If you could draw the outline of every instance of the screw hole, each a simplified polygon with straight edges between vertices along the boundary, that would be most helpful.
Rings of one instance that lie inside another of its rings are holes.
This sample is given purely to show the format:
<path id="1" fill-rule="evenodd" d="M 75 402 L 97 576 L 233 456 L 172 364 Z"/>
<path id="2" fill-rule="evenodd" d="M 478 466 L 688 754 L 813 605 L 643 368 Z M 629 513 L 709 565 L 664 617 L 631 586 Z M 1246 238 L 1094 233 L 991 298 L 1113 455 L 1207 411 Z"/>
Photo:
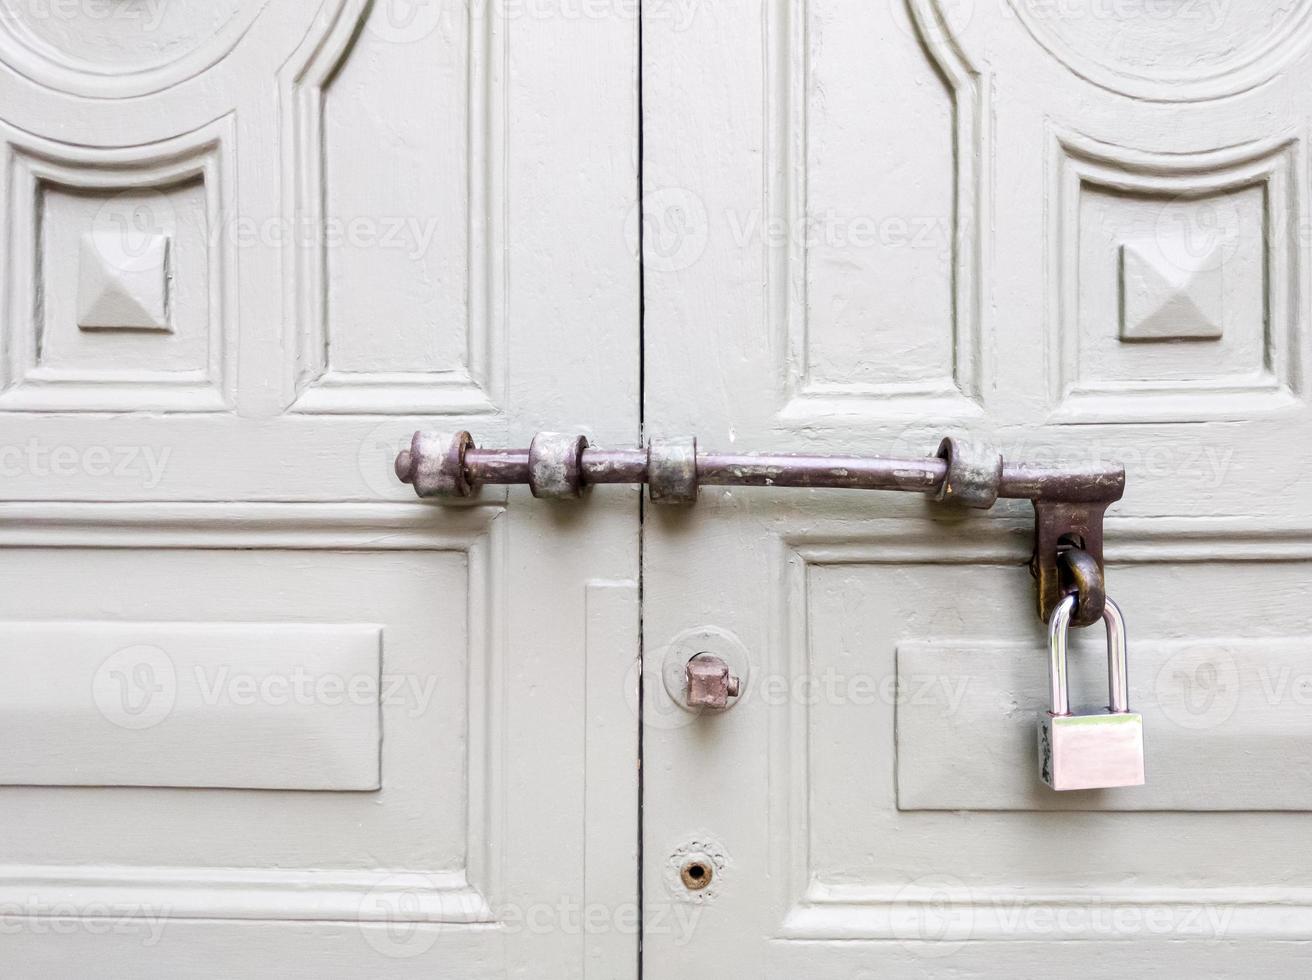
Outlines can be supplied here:
<path id="1" fill-rule="evenodd" d="M 709 885 L 713 876 L 713 871 L 710 865 L 703 861 L 694 859 L 684 864 L 681 870 L 681 878 L 686 888 L 695 891 L 703 890 Z"/>

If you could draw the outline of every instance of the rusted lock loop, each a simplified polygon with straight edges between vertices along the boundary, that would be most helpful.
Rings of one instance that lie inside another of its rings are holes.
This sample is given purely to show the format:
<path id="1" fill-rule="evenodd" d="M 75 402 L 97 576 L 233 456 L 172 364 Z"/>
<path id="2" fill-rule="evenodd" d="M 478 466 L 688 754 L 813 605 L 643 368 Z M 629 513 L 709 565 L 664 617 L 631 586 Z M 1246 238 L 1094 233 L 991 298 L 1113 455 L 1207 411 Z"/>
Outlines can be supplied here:
<path id="1" fill-rule="evenodd" d="M 585 436 L 540 432 L 533 438 L 529 450 L 528 482 L 533 497 L 549 499 L 571 499 L 580 497 L 585 489 L 582 467 L 582 456 L 589 443 Z"/>
<path id="2" fill-rule="evenodd" d="M 1069 624 L 1074 627 L 1087 627 L 1104 620 L 1107 600 L 1103 567 L 1091 554 L 1081 548 L 1068 548 L 1058 552 L 1058 563 L 1063 595 L 1074 596 L 1077 602 Z"/>
<path id="3" fill-rule="evenodd" d="M 947 463 L 947 472 L 935 499 L 941 502 L 948 502 L 972 508 L 990 509 L 998 499 L 1003 475 L 1003 459 L 1000 453 L 988 447 L 964 442 L 952 437 L 946 437 L 941 442 L 936 455 Z"/>
<path id="4" fill-rule="evenodd" d="M 647 479 L 651 502 L 664 504 L 691 504 L 696 502 L 698 495 L 697 443 L 695 438 L 688 437 L 681 439 L 654 439 L 649 442 L 647 454 Z"/>
<path id="5" fill-rule="evenodd" d="M 421 431 L 414 434 L 410 449 L 397 455 L 395 466 L 398 479 L 413 486 L 418 496 L 425 498 L 462 498 L 470 496 L 475 488 L 468 476 L 465 464 L 465 454 L 475 447 L 471 434 L 463 430 L 448 439 L 440 435 Z"/>

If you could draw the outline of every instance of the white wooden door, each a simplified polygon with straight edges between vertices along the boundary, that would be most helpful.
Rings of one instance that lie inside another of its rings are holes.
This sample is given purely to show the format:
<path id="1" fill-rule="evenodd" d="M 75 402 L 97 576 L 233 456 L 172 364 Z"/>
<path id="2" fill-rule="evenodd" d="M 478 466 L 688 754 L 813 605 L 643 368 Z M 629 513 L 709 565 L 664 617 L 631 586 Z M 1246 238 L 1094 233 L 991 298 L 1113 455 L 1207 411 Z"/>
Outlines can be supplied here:
<path id="1" fill-rule="evenodd" d="M 1130 489 L 1109 520 L 1109 588 L 1130 624 L 1130 692 L 1146 723 L 1147 783 L 1143 788 L 1058 795 L 1039 784 L 1034 729 L 1046 692 L 1046 646 L 1026 568 L 1031 516 L 1025 503 L 963 516 L 899 494 L 706 490 L 695 512 L 649 515 L 644 528 L 644 878 L 648 907 L 680 903 L 697 913 L 692 931 L 650 917 L 644 944 L 645 977 L 1160 976 L 1304 975 L 1312 926 L 1312 868 L 1302 847 L 1312 806 L 1312 728 L 1307 710 L 1310 563 L 1307 374 L 1309 3 L 723 0 L 678 23 L 651 8 L 643 24 L 644 192 L 648 207 L 645 422 L 653 434 L 697 433 L 703 448 L 931 453 L 946 430 L 992 439 L 1014 460 L 1126 463 Z M 744 696 L 727 713 L 693 718 L 674 706 L 659 676 L 665 648 L 728 650 L 744 667 Z M 1088 704 L 1106 695 L 1101 635 L 1076 645 L 1075 683 Z M 678 873 L 691 854 L 709 870 L 710 886 L 690 891 Z"/>
<path id="2" fill-rule="evenodd" d="M 469 507 L 424 506 L 391 473 L 397 445 L 417 428 L 473 429 L 490 445 L 550 426 L 579 426 L 604 443 L 638 438 L 639 273 L 622 231 L 637 202 L 637 19 L 626 9 L 393 0 L 4 0 L 0 7 L 0 148 L 4 242 L 0 478 L 0 969 L 6 976 L 623 977 L 637 972 L 637 719 L 621 692 L 636 681 L 638 499 L 632 492 L 594 493 L 586 515 L 536 506 L 525 492 L 485 493 Z"/>

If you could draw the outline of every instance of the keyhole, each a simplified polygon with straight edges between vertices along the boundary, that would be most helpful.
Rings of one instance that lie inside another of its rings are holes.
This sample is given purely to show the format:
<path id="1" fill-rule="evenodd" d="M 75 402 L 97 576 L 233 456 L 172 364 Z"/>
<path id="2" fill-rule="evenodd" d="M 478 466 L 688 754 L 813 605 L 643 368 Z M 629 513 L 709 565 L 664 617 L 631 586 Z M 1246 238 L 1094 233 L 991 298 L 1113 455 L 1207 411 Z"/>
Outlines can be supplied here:
<path id="1" fill-rule="evenodd" d="M 686 888 L 695 891 L 704 890 L 710 883 L 713 876 L 713 870 L 709 864 L 701 860 L 694 859 L 685 863 L 681 869 L 681 878 Z"/>

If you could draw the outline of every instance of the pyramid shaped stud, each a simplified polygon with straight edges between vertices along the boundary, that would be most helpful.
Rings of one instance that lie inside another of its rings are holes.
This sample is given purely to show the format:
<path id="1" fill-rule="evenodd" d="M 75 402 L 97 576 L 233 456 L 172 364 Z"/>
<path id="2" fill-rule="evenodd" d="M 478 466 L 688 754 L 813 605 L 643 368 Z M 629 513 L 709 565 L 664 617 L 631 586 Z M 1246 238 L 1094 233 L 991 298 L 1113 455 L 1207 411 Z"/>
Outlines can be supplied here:
<path id="1" fill-rule="evenodd" d="M 114 231 L 94 231 L 83 234 L 80 243 L 79 268 L 77 296 L 78 326 L 84 330 L 137 330 L 171 332 L 168 297 L 170 241 L 168 235 L 156 234 L 126 236 Z"/>
<path id="2" fill-rule="evenodd" d="M 1120 249 L 1120 340 L 1125 341 L 1155 341 L 1219 339 L 1223 332 L 1224 288 L 1223 266 L 1218 245 L 1196 255 L 1177 243 L 1168 244 L 1151 241 L 1123 243 Z"/>

